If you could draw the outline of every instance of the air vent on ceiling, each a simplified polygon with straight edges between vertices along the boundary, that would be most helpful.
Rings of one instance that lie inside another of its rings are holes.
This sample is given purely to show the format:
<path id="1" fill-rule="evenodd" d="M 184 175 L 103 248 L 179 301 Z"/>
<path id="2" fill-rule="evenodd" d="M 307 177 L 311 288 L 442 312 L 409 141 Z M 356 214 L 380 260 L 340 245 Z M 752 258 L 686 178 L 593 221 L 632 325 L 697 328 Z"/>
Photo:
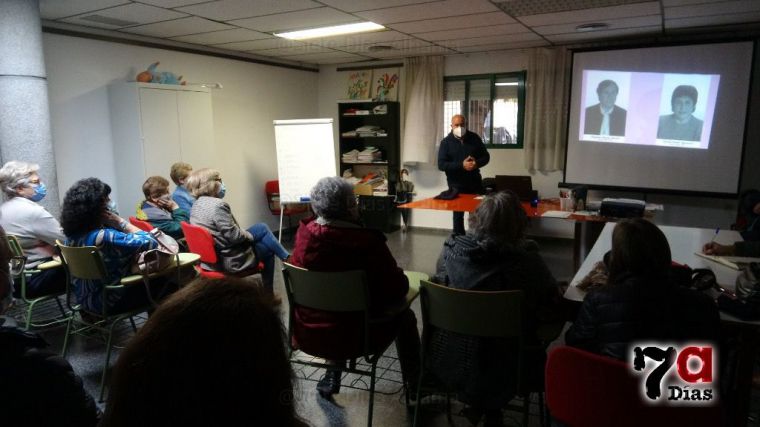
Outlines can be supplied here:
<path id="1" fill-rule="evenodd" d="M 605 23 L 589 23 L 585 24 L 582 24 L 575 27 L 575 30 L 579 32 L 587 32 L 603 30 L 609 28 L 609 24 Z"/>
<path id="2" fill-rule="evenodd" d="M 139 25 L 139 22 L 128 21 L 109 17 L 96 14 L 80 17 L 79 19 L 83 20 L 90 21 L 113 26 L 118 27 L 123 27 L 135 25 Z"/>
<path id="3" fill-rule="evenodd" d="M 371 52 L 377 52 L 393 50 L 393 47 L 389 45 L 373 45 L 368 47 L 368 51 Z"/>

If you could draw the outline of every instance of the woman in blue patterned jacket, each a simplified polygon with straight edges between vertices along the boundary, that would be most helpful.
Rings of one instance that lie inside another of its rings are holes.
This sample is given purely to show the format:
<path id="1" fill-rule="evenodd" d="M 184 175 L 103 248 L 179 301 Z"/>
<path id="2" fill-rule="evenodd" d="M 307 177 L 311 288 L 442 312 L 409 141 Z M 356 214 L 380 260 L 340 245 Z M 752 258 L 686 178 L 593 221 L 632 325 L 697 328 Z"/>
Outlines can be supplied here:
<path id="1" fill-rule="evenodd" d="M 106 301 L 103 297 L 103 287 L 108 284 L 117 283 L 121 277 L 128 275 L 135 255 L 144 251 L 157 248 L 158 244 L 150 235 L 113 213 L 113 203 L 110 198 L 111 187 L 96 178 L 88 178 L 77 181 L 66 193 L 62 207 L 61 224 L 67 238 L 66 245 L 73 246 L 97 246 L 101 252 L 110 283 L 91 280 L 73 279 L 73 286 L 77 301 L 89 312 L 110 314 L 128 311 L 147 304 L 148 298 L 144 286 L 128 287 L 119 292 L 108 292 Z M 156 297 L 165 290 L 165 279 L 151 281 L 152 292 Z"/>

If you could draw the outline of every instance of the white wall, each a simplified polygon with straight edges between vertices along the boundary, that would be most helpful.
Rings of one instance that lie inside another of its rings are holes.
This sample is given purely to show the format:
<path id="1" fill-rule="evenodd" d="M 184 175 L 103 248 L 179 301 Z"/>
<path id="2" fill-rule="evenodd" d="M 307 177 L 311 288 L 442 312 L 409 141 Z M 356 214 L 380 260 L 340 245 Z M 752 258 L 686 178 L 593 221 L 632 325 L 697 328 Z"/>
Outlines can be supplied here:
<path id="1" fill-rule="evenodd" d="M 220 170 L 228 190 L 226 198 L 242 227 L 264 220 L 274 228 L 277 222 L 268 209 L 264 192 L 264 182 L 277 177 L 276 155 L 272 120 L 278 119 L 309 118 L 317 115 L 317 73 L 166 50 L 44 33 L 43 41 L 48 79 L 53 137 L 61 196 L 77 179 L 94 176 L 115 186 L 114 162 L 111 135 L 107 85 L 117 81 L 134 80 L 134 76 L 155 61 L 160 61 L 159 70 L 176 72 L 189 82 L 221 82 L 225 88 L 212 92 L 215 144 L 219 165 L 192 165 L 197 168 L 206 166 Z M 119 206 L 123 217 L 133 213 L 134 206 Z"/>

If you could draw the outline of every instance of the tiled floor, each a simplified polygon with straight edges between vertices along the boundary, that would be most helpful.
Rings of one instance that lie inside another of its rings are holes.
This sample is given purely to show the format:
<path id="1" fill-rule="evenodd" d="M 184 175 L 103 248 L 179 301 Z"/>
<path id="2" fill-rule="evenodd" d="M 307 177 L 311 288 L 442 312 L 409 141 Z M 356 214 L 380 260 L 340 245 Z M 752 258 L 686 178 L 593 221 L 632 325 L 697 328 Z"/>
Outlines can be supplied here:
<path id="1" fill-rule="evenodd" d="M 342 382 L 344 386 L 333 402 L 321 399 L 314 388 L 322 373 L 312 368 L 294 368 L 297 380 L 296 397 L 298 413 L 313 426 L 361 426 L 366 424 L 366 420 L 369 394 L 361 389 L 366 387 L 362 380 L 350 375 L 345 375 Z M 404 233 L 398 231 L 388 235 L 388 245 L 402 269 L 431 273 L 446 236 L 445 232 L 420 229 L 414 229 Z M 404 395 L 401 389 L 398 362 L 395 358 L 395 348 L 391 346 L 384 359 L 378 364 L 382 369 L 382 379 L 378 382 L 373 417 L 375 426 L 399 426 L 410 425 L 412 417 L 406 412 Z M 68 358 L 92 395 L 97 396 L 104 353 L 104 343 L 75 337 Z M 572 276 L 572 240 L 543 238 L 539 240 L 542 256 L 558 280 L 569 280 Z M 445 399 L 441 397 L 423 400 L 420 425 L 448 425 L 445 413 Z M 43 332 L 53 350 L 60 349 L 65 328 L 59 327 Z M 462 408 L 461 404 L 452 402 L 453 426 L 467 426 L 472 425 L 463 417 L 457 415 Z M 521 414 L 517 412 L 505 412 L 505 424 L 517 426 L 521 424 Z M 538 406 L 534 403 L 531 407 L 530 426 L 539 426 Z M 131 327 L 125 322 L 118 340 L 123 344 L 131 335 Z M 284 296 L 282 277 L 276 274 L 275 290 Z M 419 300 L 411 306 L 417 315 L 420 329 Z M 283 320 L 287 322 L 287 304 L 282 305 Z M 118 358 L 117 350 L 111 360 Z"/>

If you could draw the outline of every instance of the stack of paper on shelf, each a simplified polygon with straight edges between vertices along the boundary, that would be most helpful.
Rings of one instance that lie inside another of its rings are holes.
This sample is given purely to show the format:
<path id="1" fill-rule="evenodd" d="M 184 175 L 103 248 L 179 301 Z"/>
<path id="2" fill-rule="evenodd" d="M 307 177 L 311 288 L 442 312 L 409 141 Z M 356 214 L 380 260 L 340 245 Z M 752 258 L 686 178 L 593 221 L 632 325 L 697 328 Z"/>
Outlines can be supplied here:
<path id="1" fill-rule="evenodd" d="M 382 160 L 382 152 L 375 147 L 367 146 L 364 150 L 358 153 L 357 160 L 360 162 L 364 162 L 368 163 Z"/>
<path id="2" fill-rule="evenodd" d="M 345 163 L 353 163 L 358 162 L 358 157 L 360 153 L 358 150 L 354 149 L 355 150 L 352 150 L 342 154 L 342 161 Z"/>

